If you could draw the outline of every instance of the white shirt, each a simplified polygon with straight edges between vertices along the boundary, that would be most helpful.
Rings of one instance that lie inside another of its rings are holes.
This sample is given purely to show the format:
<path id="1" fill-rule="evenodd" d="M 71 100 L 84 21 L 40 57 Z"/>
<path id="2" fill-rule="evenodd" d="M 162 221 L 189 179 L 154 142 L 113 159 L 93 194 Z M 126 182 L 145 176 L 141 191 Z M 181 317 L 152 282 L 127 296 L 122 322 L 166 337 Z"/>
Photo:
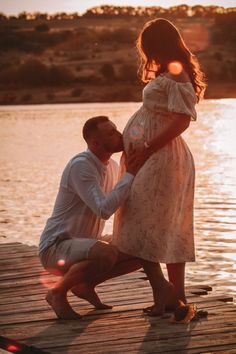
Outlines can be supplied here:
<path id="1" fill-rule="evenodd" d="M 110 159 L 108 165 L 104 165 L 89 149 L 73 157 L 66 166 L 62 175 L 59 189 L 55 203 L 52 215 L 47 221 L 46 225 L 40 239 L 39 248 L 39 253 L 43 252 L 47 248 L 56 241 L 59 236 L 73 238 L 98 238 L 102 233 L 105 223 L 105 219 L 108 219 L 119 207 L 127 197 L 134 177 L 131 173 L 126 173 L 116 185 L 118 172 L 118 168 L 117 164 L 114 160 Z"/>

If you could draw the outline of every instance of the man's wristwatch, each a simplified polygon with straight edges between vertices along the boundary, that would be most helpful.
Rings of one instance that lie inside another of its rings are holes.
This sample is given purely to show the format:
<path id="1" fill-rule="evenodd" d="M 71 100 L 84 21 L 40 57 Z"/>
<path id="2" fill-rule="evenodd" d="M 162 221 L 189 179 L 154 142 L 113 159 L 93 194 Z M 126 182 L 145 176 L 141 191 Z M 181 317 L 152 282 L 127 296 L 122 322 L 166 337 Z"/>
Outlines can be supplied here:
<path id="1" fill-rule="evenodd" d="M 146 140 L 144 143 L 144 147 L 147 149 L 151 147 L 150 146 Z"/>

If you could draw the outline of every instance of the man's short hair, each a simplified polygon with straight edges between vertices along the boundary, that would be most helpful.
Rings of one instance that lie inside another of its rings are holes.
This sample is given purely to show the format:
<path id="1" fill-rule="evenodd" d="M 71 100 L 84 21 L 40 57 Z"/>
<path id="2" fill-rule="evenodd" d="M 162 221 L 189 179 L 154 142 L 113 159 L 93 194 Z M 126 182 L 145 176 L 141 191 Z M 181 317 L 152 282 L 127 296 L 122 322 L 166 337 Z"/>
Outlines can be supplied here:
<path id="1" fill-rule="evenodd" d="M 109 121 L 109 118 L 106 116 L 98 116 L 90 118 L 86 121 L 83 127 L 83 131 L 82 132 L 84 140 L 87 141 L 91 136 L 94 132 L 96 132 L 98 124 Z"/>

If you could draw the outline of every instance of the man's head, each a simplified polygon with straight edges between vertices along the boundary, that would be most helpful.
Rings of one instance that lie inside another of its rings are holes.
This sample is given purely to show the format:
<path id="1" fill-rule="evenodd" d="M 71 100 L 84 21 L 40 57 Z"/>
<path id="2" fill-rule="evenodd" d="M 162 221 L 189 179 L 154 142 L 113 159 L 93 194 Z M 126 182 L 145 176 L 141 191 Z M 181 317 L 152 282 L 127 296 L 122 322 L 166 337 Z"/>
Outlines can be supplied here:
<path id="1" fill-rule="evenodd" d="M 123 140 L 122 135 L 117 129 L 114 123 L 110 121 L 108 117 L 104 116 L 99 116 L 88 119 L 84 125 L 83 130 L 83 136 L 89 147 L 96 151 L 100 152 L 109 153 L 113 153 L 118 152 L 123 150 Z"/>

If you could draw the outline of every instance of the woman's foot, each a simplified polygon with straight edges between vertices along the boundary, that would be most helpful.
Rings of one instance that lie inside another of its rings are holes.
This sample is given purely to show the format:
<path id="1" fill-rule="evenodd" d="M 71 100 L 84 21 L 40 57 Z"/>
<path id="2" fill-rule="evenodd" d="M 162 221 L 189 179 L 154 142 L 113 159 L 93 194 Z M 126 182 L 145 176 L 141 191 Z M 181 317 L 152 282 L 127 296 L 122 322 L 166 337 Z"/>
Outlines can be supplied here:
<path id="1" fill-rule="evenodd" d="M 187 301 L 185 296 L 181 298 L 181 296 L 178 300 L 177 297 L 173 296 L 170 296 L 172 297 L 168 299 L 168 302 L 165 306 L 165 312 L 174 312 L 175 310 L 179 305 L 179 300 L 180 300 L 185 304 L 187 304 Z M 153 309 L 155 306 L 155 304 L 152 305 L 147 307 L 143 309 L 144 314 L 145 313 L 148 313 L 153 310 Z"/>
<path id="2" fill-rule="evenodd" d="M 154 291 L 158 293 L 158 297 L 157 298 L 154 294 L 154 298 L 156 298 L 156 303 L 152 306 L 149 308 L 151 309 L 145 312 L 147 315 L 152 317 L 163 316 L 165 312 L 166 303 L 171 295 L 172 295 L 174 289 L 173 284 L 165 280 L 161 287 L 159 288 Z"/>
<path id="3" fill-rule="evenodd" d="M 58 291 L 54 289 L 50 289 L 47 294 L 46 296 L 46 300 L 48 303 L 52 308 L 59 319 L 67 319 L 65 320 L 79 319 L 82 317 L 72 309 L 67 300 L 67 299 L 58 294 Z"/>
<path id="4" fill-rule="evenodd" d="M 93 305 L 96 309 L 110 309 L 113 307 L 112 306 L 102 303 L 99 297 L 92 286 L 87 284 L 83 284 L 72 288 L 71 291 L 74 295 L 87 301 Z"/>
<path id="5" fill-rule="evenodd" d="M 176 310 L 177 305 L 165 305 L 165 312 L 174 312 L 175 308 Z M 152 305 L 147 307 L 143 309 L 143 312 L 147 314 L 153 311 L 153 310 L 155 306 L 154 304 Z"/>

